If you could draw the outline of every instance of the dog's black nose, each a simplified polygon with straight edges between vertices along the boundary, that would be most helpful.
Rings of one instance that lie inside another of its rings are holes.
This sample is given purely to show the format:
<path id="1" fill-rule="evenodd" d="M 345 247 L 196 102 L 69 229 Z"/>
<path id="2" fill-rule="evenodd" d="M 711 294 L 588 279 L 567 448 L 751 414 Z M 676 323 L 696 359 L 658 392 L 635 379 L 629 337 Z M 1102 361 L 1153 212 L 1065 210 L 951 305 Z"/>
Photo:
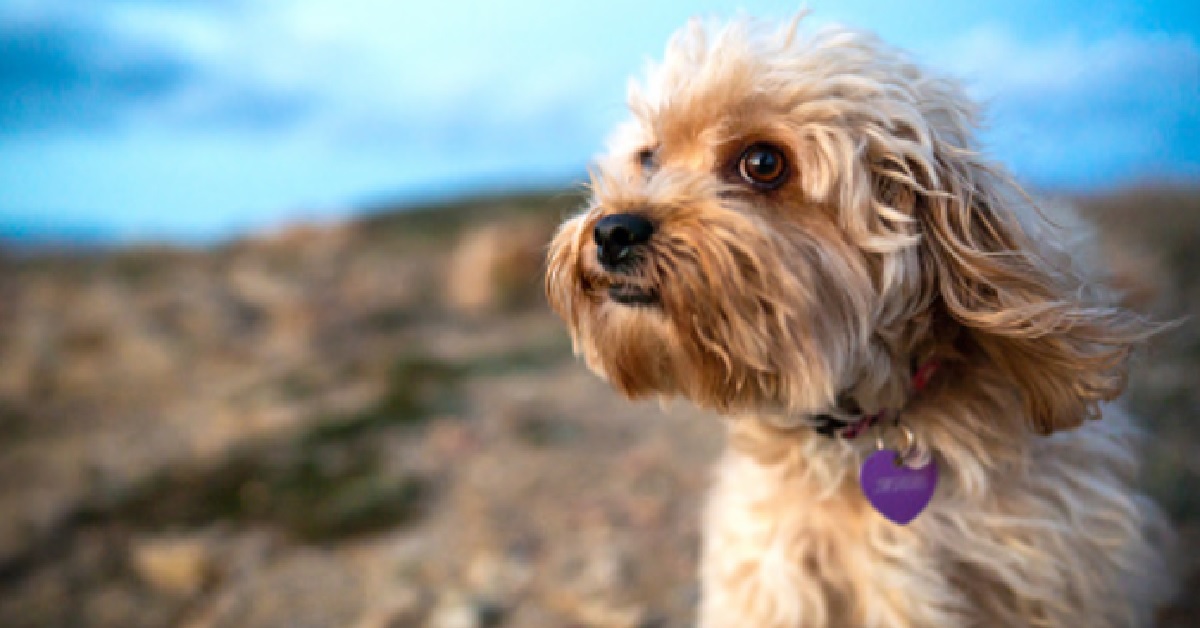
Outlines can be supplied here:
<path id="1" fill-rule="evenodd" d="M 635 248 L 647 242 L 654 232 L 654 226 L 648 219 L 634 214 L 613 214 L 605 217 L 598 221 L 594 229 L 594 240 L 598 247 L 597 252 L 599 261 L 607 268 L 612 268 L 620 265 L 631 258 Z"/>

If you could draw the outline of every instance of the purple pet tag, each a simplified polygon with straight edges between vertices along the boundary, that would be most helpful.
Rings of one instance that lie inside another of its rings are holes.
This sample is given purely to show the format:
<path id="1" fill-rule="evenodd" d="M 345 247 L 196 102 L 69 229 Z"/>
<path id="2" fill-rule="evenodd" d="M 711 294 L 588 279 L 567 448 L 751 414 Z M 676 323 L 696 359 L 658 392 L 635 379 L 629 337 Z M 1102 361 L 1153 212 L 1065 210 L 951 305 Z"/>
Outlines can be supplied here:
<path id="1" fill-rule="evenodd" d="M 938 480 L 937 463 L 931 459 L 926 465 L 915 469 L 897 463 L 898 452 L 888 449 L 882 449 L 869 456 L 861 468 L 860 481 L 864 494 L 873 507 L 885 517 L 895 523 L 902 525 L 909 523 L 923 511 L 932 499 Z"/>

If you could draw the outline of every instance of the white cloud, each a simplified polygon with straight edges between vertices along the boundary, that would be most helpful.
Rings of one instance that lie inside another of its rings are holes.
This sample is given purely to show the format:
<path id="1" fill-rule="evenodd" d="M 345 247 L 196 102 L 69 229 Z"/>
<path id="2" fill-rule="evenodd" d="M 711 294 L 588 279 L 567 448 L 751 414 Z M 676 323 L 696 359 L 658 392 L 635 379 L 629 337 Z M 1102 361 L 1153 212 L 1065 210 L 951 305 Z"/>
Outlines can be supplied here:
<path id="1" fill-rule="evenodd" d="M 990 94 L 1033 92 L 1049 94 L 1111 89 L 1132 82 L 1185 80 L 1200 77 L 1200 52 L 1195 41 L 1187 36 L 1150 33 L 1119 33 L 1103 39 L 1087 40 L 1075 33 L 1066 33 L 1052 39 L 1031 42 L 1020 40 L 1008 30 L 993 26 L 985 26 L 973 30 L 955 40 L 938 54 L 947 69 L 968 79 L 977 89 Z"/>
<path id="2" fill-rule="evenodd" d="M 971 94 L 985 104 L 987 146 L 1026 179 L 1043 184 L 1102 185 L 1163 171 L 1195 169 L 1194 149 L 1189 147 L 1200 125 L 1195 106 L 1200 95 L 1200 51 L 1193 37 L 1146 32 L 1118 32 L 1108 36 L 1089 39 L 1071 31 L 1045 39 L 1020 39 L 1010 30 L 987 25 L 968 32 L 926 57 L 965 81 Z"/>
<path id="3" fill-rule="evenodd" d="M 197 70 L 195 80 L 165 100 L 140 109 L 133 118 L 136 124 L 171 128 L 199 119 L 209 126 L 225 112 L 255 110 L 255 102 L 239 104 L 238 99 L 261 99 L 267 114 L 275 108 L 293 113 L 288 131 L 322 136 L 331 144 L 361 143 L 379 148 L 389 141 L 429 142 L 471 128 L 485 140 L 536 139 L 539 124 L 571 126 L 577 134 L 596 142 L 619 108 L 624 68 L 584 47 L 539 43 L 539 35 L 553 40 L 564 35 L 537 25 L 539 7 L 532 2 L 505 8 L 496 3 L 459 2 L 436 6 L 398 4 L 388 0 L 293 0 L 238 4 L 113 4 L 102 16 L 103 27 L 113 38 L 171 49 Z M 307 99 L 309 107 L 285 106 Z"/>

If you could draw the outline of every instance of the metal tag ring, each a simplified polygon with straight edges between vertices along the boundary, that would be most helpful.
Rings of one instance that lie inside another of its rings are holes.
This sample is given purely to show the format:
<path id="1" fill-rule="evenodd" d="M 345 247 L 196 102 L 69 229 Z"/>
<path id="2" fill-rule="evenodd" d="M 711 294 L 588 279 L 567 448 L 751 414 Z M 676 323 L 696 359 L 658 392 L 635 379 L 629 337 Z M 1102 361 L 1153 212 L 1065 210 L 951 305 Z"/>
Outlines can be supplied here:
<path id="1" fill-rule="evenodd" d="M 898 453 L 898 459 L 903 460 L 908 458 L 916 449 L 917 442 L 915 434 L 908 426 L 896 420 L 894 427 L 898 428 L 903 434 L 905 438 L 905 442 L 903 447 Z M 885 449 L 884 435 L 881 427 L 877 425 L 876 438 L 876 445 L 879 450 Z"/>

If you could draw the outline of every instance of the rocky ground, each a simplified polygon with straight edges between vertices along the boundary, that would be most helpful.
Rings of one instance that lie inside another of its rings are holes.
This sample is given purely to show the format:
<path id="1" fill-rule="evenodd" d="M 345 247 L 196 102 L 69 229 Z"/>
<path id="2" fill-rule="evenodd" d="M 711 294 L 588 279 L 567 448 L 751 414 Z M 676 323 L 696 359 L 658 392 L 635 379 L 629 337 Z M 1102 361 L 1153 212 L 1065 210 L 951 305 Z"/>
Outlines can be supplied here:
<path id="1" fill-rule="evenodd" d="M 0 624 L 7 626 L 429 626 L 443 628 L 499 626 L 687 626 L 693 616 L 699 499 L 721 439 L 718 422 L 685 406 L 625 403 L 572 360 L 565 332 L 540 298 L 540 259 L 551 228 L 579 202 L 577 196 L 520 196 L 374 216 L 347 225 L 298 228 L 205 250 L 141 247 L 100 253 L 0 256 Z M 1193 247 L 1200 232 L 1200 193 L 1142 190 L 1080 202 L 1102 227 L 1107 250 L 1136 304 L 1167 317 L 1200 311 L 1200 259 Z M 1142 357 L 1128 400 L 1152 427 L 1146 486 L 1171 510 L 1194 551 L 1200 517 L 1200 465 L 1193 453 L 1200 438 L 1200 330 L 1188 323 L 1161 339 Z M 1200 578 L 1193 576 L 1179 605 L 1164 618 L 1164 625 L 1187 626 L 1200 616 Z"/>

